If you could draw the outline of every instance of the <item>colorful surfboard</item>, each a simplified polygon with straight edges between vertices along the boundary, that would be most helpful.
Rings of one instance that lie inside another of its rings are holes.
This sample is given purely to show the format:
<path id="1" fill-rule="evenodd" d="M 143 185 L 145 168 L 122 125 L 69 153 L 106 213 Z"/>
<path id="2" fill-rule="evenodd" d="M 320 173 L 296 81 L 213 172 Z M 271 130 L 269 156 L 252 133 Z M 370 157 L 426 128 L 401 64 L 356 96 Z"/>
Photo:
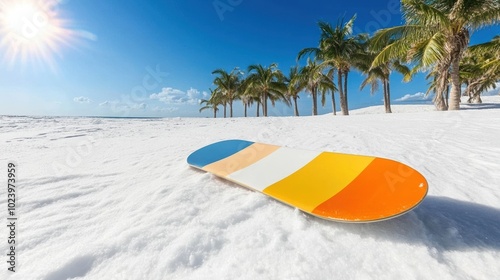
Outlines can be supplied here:
<path id="1" fill-rule="evenodd" d="M 186 159 L 190 166 L 200 169 L 248 188 L 265 194 L 277 200 L 315 216 L 330 220 L 346 222 L 370 222 L 388 219 L 401 215 L 415 208 L 426 196 L 428 189 L 427 181 L 420 173 L 404 164 L 392 160 L 374 157 L 326 152 L 310 151 L 240 140 L 228 140 L 209 145 L 194 152 Z"/>

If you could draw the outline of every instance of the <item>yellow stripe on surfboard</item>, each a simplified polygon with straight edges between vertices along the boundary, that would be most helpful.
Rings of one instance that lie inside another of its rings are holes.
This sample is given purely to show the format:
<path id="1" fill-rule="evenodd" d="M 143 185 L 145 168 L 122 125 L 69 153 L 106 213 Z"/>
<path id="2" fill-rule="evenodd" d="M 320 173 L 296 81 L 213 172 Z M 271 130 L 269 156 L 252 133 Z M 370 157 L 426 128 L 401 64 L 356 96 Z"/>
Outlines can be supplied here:
<path id="1" fill-rule="evenodd" d="M 341 191 L 363 172 L 364 169 L 376 158 L 372 157 L 359 156 L 355 157 L 351 155 L 324 152 L 307 164 L 302 168 L 284 179 L 266 188 L 263 192 L 281 201 L 288 203 L 308 212 L 312 212 L 316 207 Z"/>

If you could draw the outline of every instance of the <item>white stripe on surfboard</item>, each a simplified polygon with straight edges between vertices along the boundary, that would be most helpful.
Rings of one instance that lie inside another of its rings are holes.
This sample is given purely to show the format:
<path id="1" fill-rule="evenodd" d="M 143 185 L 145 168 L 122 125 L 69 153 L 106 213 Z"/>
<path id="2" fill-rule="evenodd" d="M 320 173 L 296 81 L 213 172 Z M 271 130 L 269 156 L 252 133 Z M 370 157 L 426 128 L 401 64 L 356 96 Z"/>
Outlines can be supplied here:
<path id="1" fill-rule="evenodd" d="M 275 183 L 287 177 L 303 167 L 308 163 L 321 154 L 321 152 L 307 151 L 304 150 L 299 152 L 295 149 L 282 147 L 266 157 L 243 169 L 233 173 L 228 176 L 229 179 L 250 187 L 261 192 L 266 188 Z"/>

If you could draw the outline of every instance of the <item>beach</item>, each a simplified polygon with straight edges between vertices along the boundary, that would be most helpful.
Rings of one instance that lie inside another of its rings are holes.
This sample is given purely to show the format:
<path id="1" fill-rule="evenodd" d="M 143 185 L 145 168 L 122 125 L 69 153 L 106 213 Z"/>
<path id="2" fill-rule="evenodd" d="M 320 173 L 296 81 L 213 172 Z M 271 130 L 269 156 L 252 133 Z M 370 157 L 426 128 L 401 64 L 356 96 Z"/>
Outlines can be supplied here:
<path id="1" fill-rule="evenodd" d="M 116 119 L 61 117 L 0 117 L 0 175 L 6 183 L 8 162 L 16 165 L 16 224 L 16 274 L 8 273 L 7 255 L 3 253 L 0 279 L 356 279 L 496 279 L 500 274 L 500 143 L 500 96 L 484 96 L 484 104 L 463 105 L 460 111 L 437 112 L 432 105 L 393 105 L 394 114 L 384 114 L 383 105 L 351 111 L 351 116 L 322 115 L 310 117 Z M 387 221 L 365 224 L 347 224 L 321 220 L 265 196 L 189 167 L 185 159 L 194 150 L 214 142 L 228 139 L 239 139 L 304 149 L 368 155 L 393 159 L 413 167 L 425 176 L 429 184 L 429 195 L 418 208 L 402 216 Z M 8 227 L 1 226 L 0 252 L 9 252 Z M 0 206 L 4 222 L 7 217 L 7 195 L 5 186 L 0 192 Z"/>

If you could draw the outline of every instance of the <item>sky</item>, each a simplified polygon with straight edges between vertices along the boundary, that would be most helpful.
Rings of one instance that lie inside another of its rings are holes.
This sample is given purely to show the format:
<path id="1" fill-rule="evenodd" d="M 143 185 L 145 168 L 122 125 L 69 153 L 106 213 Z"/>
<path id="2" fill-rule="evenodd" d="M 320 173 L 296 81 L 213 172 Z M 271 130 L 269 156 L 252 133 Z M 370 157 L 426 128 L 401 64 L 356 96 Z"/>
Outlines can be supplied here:
<path id="1" fill-rule="evenodd" d="M 1 35 L 0 48 L 0 115 L 84 116 L 137 117 L 209 117 L 213 112 L 199 112 L 199 100 L 209 96 L 210 88 L 214 88 L 212 71 L 219 68 L 229 71 L 237 67 L 245 71 L 250 64 L 270 65 L 275 62 L 286 75 L 297 62 L 298 52 L 307 47 L 316 47 L 320 36 L 318 21 L 326 21 L 335 25 L 339 19 L 357 15 L 354 31 L 358 33 L 373 33 L 376 29 L 402 24 L 398 0 L 374 1 L 355 0 L 347 1 L 312 0 L 308 1 L 220 0 L 201 1 L 187 0 L 180 1 L 162 0 L 0 0 Z M 402 77 L 394 73 L 391 78 L 393 101 L 422 101 L 428 85 L 423 75 L 418 75 L 411 83 L 402 83 Z M 382 92 L 372 95 L 369 88 L 359 91 L 362 75 L 353 70 L 349 82 L 349 108 L 355 108 L 382 104 Z M 472 43 L 485 42 L 500 33 L 500 27 L 496 26 L 473 33 Z M 312 102 L 307 93 L 302 93 L 298 104 L 301 115 L 311 115 Z M 277 103 L 277 107 L 269 111 L 271 115 L 293 115 L 293 109 Z M 236 117 L 243 115 L 243 104 L 235 100 L 234 107 Z M 325 114 L 332 111 L 330 100 L 318 113 Z M 249 112 L 254 116 L 256 108 L 252 107 Z"/>

